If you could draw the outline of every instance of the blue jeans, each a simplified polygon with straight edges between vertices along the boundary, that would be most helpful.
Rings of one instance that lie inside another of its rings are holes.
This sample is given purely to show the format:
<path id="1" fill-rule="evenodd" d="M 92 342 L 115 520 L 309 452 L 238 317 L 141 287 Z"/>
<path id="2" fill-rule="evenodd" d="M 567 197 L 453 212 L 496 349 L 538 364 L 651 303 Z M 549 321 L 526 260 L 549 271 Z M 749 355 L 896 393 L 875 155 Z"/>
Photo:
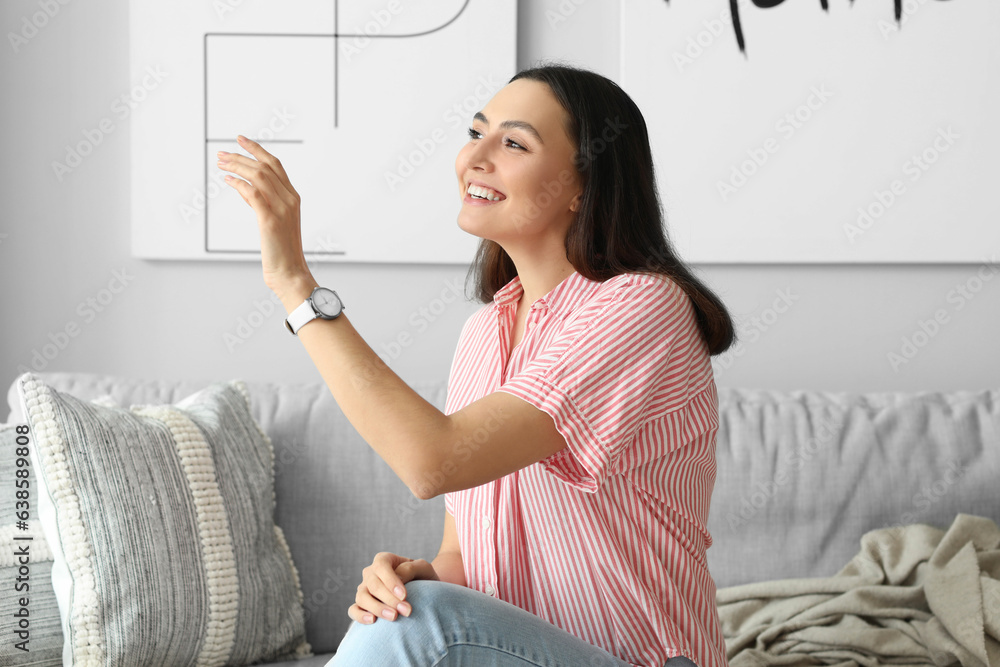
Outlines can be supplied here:
<path id="1" fill-rule="evenodd" d="M 407 595 L 412 611 L 409 617 L 400 616 L 394 621 L 379 620 L 369 625 L 353 622 L 327 667 L 364 667 L 381 666 L 444 667 L 461 666 L 492 667 L 628 667 L 628 663 L 521 608 L 471 589 L 450 583 L 426 580 L 415 580 L 406 584 Z M 698 667 L 683 656 L 669 659 L 665 667 Z"/>

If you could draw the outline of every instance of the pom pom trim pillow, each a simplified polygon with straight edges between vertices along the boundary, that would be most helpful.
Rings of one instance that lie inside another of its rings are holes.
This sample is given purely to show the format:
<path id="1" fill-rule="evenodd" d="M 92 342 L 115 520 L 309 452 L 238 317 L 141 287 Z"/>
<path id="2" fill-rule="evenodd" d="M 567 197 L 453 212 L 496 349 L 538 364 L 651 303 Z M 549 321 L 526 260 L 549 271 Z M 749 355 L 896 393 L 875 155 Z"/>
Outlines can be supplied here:
<path id="1" fill-rule="evenodd" d="M 302 595 L 297 572 L 280 527 L 274 524 L 274 456 L 271 441 L 252 417 L 248 390 L 242 380 L 213 384 L 172 405 L 132 405 L 129 409 L 84 401 L 51 388 L 30 372 L 17 378 L 18 391 L 33 440 L 30 453 L 40 487 L 35 494 L 43 530 L 54 557 L 52 581 L 60 611 L 64 637 L 63 658 L 65 666 L 144 665 L 239 665 L 286 660 L 313 655 L 305 637 Z"/>

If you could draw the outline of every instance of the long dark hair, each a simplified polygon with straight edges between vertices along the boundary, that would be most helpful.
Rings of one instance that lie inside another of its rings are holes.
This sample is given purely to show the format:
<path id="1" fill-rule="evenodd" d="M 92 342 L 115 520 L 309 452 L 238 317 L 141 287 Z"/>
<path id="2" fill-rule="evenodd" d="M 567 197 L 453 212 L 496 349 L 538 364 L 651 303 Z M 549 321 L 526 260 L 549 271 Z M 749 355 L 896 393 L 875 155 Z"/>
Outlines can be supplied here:
<path id="1" fill-rule="evenodd" d="M 583 277 L 600 282 L 627 272 L 659 273 L 668 276 L 687 294 L 692 303 L 698 325 L 711 356 L 725 352 L 737 339 L 733 321 L 721 299 L 689 270 L 672 248 L 665 230 L 645 120 L 635 103 L 616 83 L 594 72 L 562 64 L 547 64 L 519 71 L 510 81 L 525 78 L 546 83 L 569 116 L 567 134 L 576 146 L 574 164 L 585 186 L 576 218 L 568 229 L 565 244 L 568 260 Z M 468 275 L 475 276 L 475 299 L 488 304 L 496 292 L 517 275 L 515 263 L 497 242 L 482 238 Z"/>

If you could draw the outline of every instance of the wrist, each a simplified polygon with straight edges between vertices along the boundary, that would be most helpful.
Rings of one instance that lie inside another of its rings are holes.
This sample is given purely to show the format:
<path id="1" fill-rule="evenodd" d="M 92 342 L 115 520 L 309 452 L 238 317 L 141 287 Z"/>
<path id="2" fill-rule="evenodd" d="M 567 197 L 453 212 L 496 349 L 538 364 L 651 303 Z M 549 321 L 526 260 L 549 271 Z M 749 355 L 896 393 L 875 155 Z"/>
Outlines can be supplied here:
<path id="1" fill-rule="evenodd" d="M 272 290 L 278 297 L 289 314 L 311 295 L 315 287 L 319 286 L 319 283 L 315 280 L 311 274 L 306 274 L 289 279 L 273 287 Z"/>

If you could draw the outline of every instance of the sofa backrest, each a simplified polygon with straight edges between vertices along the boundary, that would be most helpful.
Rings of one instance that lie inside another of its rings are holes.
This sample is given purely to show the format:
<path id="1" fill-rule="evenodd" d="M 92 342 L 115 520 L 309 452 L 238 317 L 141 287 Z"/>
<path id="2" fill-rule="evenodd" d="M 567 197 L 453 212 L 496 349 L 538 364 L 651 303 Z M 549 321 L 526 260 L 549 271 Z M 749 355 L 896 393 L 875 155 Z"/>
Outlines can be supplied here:
<path id="1" fill-rule="evenodd" d="M 947 529 L 958 512 L 986 516 L 1000 523 L 1000 390 L 907 393 L 891 392 L 861 394 L 806 391 L 775 391 L 725 388 L 719 391 L 720 425 L 717 442 L 717 475 L 708 524 L 714 542 L 706 556 L 718 587 L 773 579 L 835 575 L 860 549 L 860 538 L 869 530 L 923 522 Z"/>
<path id="2" fill-rule="evenodd" d="M 987 516 L 1000 523 L 1000 498 L 996 491 L 1000 470 L 1000 390 L 922 394 L 790 392 L 723 388 L 719 390 L 720 424 L 717 447 L 717 477 L 708 525 L 714 541 L 706 556 L 718 587 L 786 577 L 827 576 L 836 573 L 858 551 L 861 536 L 868 530 L 917 522 L 947 527 L 958 512 Z M 419 502 L 353 428 L 324 384 L 248 383 L 254 415 L 275 447 L 276 521 L 283 530 L 299 572 L 304 596 L 307 636 L 316 653 L 333 651 L 350 623 L 346 610 L 353 600 L 362 570 L 379 550 L 431 560 L 440 546 L 444 513 L 443 497 Z M 83 373 L 38 373 L 50 386 L 86 400 L 109 394 L 120 405 L 174 402 L 204 387 L 204 383 L 128 379 Z M 447 387 L 444 382 L 410 385 L 429 402 L 443 410 Z M 21 419 L 16 388 L 8 392 L 12 422 Z"/>

